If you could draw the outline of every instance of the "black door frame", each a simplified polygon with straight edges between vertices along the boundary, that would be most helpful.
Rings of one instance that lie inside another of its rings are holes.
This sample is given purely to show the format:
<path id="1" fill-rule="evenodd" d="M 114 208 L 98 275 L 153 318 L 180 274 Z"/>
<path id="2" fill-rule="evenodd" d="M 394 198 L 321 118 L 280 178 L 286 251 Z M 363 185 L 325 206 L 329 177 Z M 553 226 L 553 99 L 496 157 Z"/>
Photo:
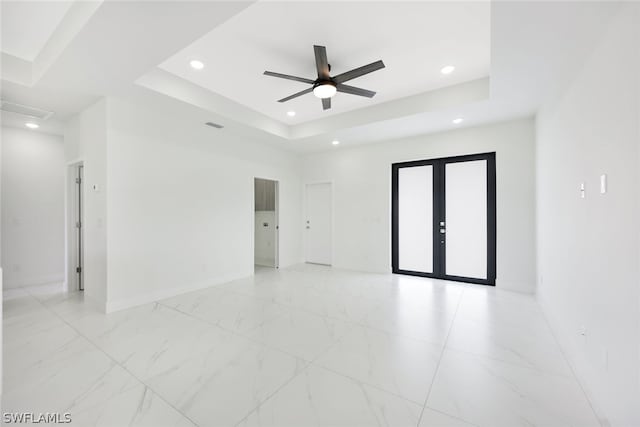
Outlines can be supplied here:
<path id="1" fill-rule="evenodd" d="M 392 164 L 392 273 L 434 278 L 469 283 L 495 286 L 496 274 L 496 169 L 495 152 L 476 154 L 397 163 Z M 441 243 L 440 222 L 446 221 L 445 178 L 445 165 L 449 163 L 468 162 L 466 161 L 487 160 L 487 279 L 483 279 L 445 275 L 446 237 L 445 233 L 444 243 Z M 402 168 L 433 165 L 433 273 L 403 270 L 399 270 L 399 254 L 398 239 L 399 231 L 398 216 L 399 212 L 398 201 L 398 171 Z"/>

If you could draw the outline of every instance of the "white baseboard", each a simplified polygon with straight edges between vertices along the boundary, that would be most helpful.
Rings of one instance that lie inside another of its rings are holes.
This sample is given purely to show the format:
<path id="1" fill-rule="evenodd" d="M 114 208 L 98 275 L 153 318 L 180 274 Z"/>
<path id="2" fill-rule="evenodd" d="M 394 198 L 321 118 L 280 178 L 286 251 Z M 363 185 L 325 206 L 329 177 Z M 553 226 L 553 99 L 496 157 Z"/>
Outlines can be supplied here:
<path id="1" fill-rule="evenodd" d="M 528 294 L 535 294 L 536 290 L 536 284 L 528 281 L 523 281 L 507 279 L 503 279 L 497 278 L 495 284 L 496 288 L 509 291 Z"/>
<path id="2" fill-rule="evenodd" d="M 60 275 L 56 274 L 57 275 L 50 275 L 34 277 L 29 278 L 16 281 L 8 280 L 5 277 L 4 284 L 4 288 L 17 288 L 34 286 L 50 284 L 55 283 L 64 283 L 65 279 L 64 274 Z"/>
<path id="3" fill-rule="evenodd" d="M 392 273 L 392 267 L 370 268 L 366 267 L 349 265 L 345 265 L 338 263 L 333 263 L 332 266 L 334 268 L 347 271 L 367 273 L 382 274 L 388 274 Z"/>
<path id="4" fill-rule="evenodd" d="M 110 313 L 172 297 L 186 293 L 218 285 L 251 276 L 254 274 L 252 269 L 251 271 L 217 277 L 213 279 L 184 286 L 161 290 L 155 292 L 143 294 L 121 299 L 107 300 L 105 306 L 106 313 Z"/>

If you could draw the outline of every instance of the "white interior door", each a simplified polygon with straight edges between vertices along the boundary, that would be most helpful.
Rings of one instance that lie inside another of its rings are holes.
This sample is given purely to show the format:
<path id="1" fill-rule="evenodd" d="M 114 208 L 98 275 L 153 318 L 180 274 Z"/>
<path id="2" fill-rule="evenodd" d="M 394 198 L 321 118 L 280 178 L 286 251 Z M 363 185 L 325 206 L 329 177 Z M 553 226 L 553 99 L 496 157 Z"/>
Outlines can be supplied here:
<path id="1" fill-rule="evenodd" d="M 332 261 L 332 187 L 330 183 L 321 183 L 317 184 L 307 184 L 306 189 L 306 222 L 305 226 L 306 236 L 306 262 L 320 264 L 331 265 Z"/>

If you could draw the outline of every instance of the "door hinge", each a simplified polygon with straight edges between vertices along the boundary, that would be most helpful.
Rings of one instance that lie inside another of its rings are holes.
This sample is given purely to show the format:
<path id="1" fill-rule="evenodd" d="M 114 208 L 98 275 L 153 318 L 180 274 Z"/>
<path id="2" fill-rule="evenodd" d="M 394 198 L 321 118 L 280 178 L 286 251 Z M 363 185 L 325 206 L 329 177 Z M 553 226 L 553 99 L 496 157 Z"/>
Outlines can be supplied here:
<path id="1" fill-rule="evenodd" d="M 81 224 L 82 225 L 80 221 L 77 221 L 76 224 L 76 228 L 81 228 Z"/>
<path id="2" fill-rule="evenodd" d="M 76 178 L 75 180 L 76 184 L 80 184 L 81 182 L 81 178 Z"/>
<path id="3" fill-rule="evenodd" d="M 80 267 L 76 267 L 76 271 L 77 273 L 81 273 L 82 272 L 82 268 Z"/>

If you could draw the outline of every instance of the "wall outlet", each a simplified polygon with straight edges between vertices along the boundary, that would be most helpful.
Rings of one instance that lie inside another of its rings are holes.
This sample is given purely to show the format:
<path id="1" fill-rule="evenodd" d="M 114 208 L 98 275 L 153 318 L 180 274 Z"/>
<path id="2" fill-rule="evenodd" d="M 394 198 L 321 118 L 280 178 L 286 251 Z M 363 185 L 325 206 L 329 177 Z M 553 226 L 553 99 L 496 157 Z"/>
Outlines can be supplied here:
<path id="1" fill-rule="evenodd" d="M 580 196 L 583 200 L 586 196 L 586 191 L 585 184 L 586 183 L 582 182 L 580 184 Z"/>
<path id="2" fill-rule="evenodd" d="M 579 334 L 582 336 L 586 336 L 587 334 L 587 329 L 585 325 L 582 325 L 579 329 Z"/>

